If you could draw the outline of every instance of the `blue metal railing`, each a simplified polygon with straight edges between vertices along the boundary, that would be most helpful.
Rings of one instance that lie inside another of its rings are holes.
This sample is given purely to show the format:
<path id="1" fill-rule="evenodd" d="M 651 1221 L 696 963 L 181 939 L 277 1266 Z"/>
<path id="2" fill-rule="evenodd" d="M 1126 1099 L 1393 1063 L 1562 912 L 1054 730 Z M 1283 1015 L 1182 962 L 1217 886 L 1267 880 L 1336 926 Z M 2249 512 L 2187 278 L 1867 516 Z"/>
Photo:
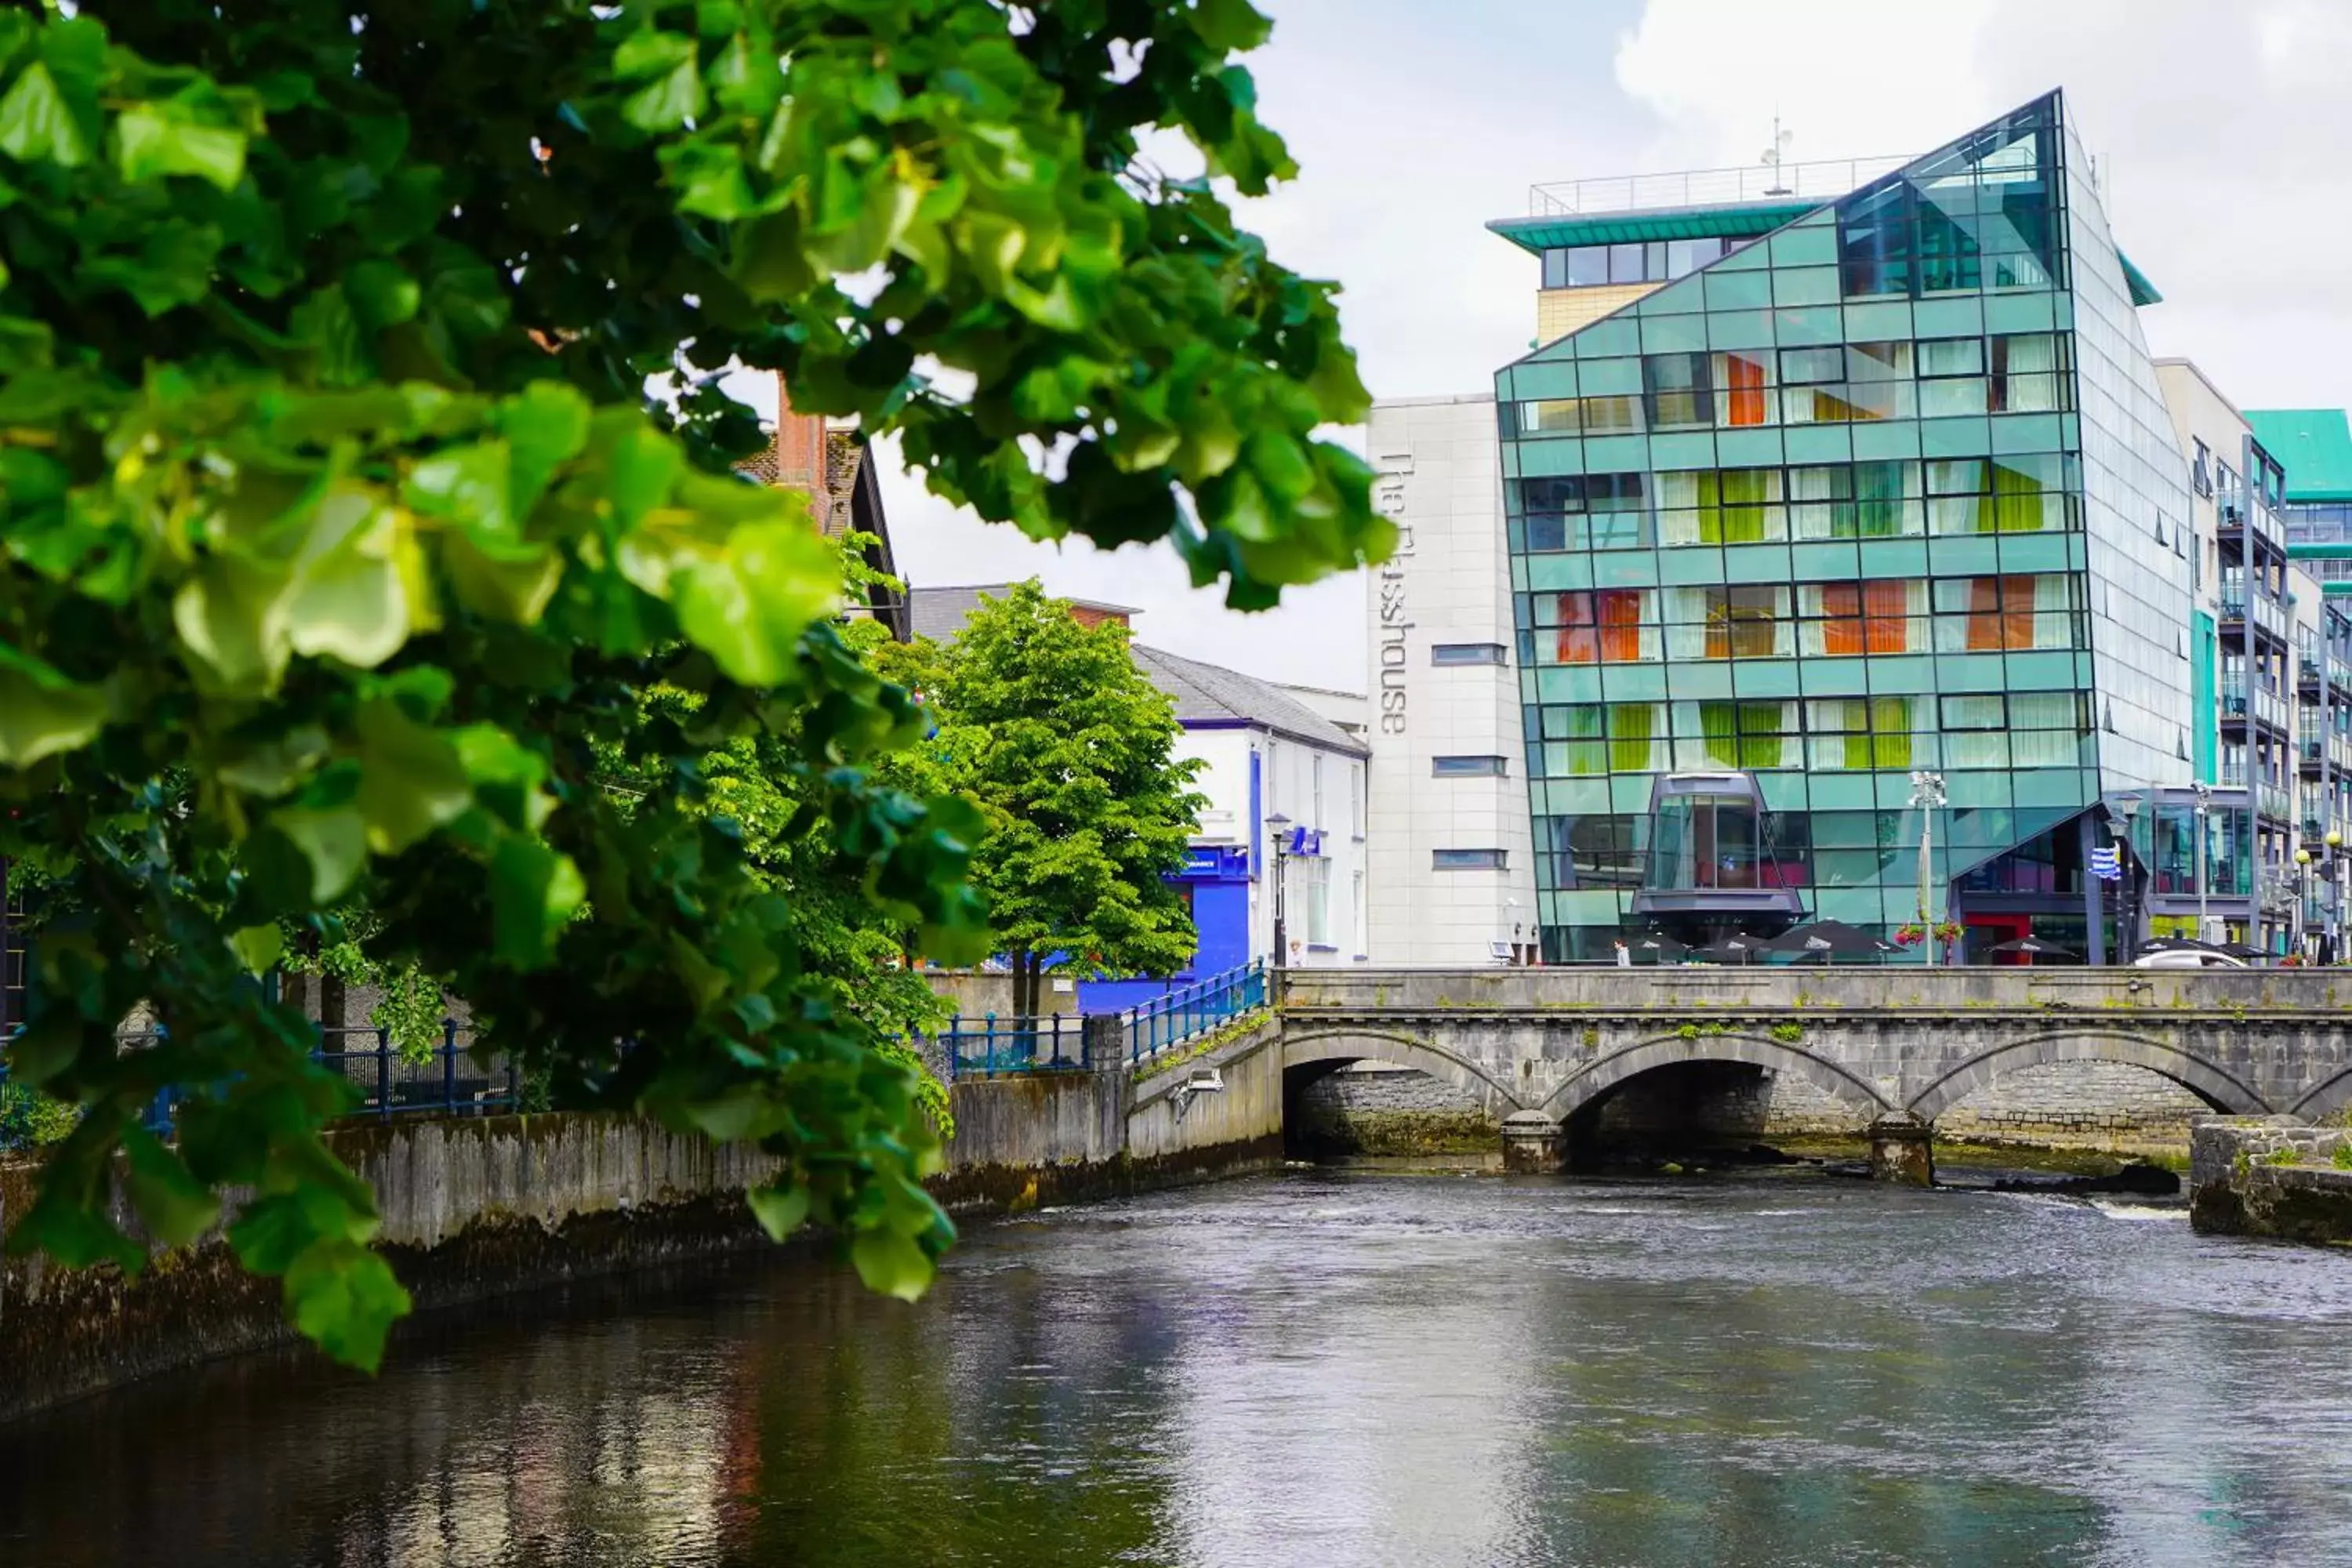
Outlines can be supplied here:
<path id="1" fill-rule="evenodd" d="M 1237 1016 L 1265 1006 L 1270 995 L 1265 964 L 1259 961 L 1191 984 L 1134 1008 L 1127 1019 L 1129 1061 L 1137 1063 L 1216 1028 Z"/>
<path id="2" fill-rule="evenodd" d="M 1087 1018 L 1079 1015 L 1046 1015 L 1026 1019 L 989 1015 L 952 1018 L 932 1041 L 942 1076 L 950 1079 L 1044 1071 L 1067 1071 L 1105 1065 L 1088 1060 L 1085 1042 Z M 1212 1031 L 1234 1017 L 1267 1005 L 1270 991 L 1265 964 L 1255 963 L 1177 987 L 1118 1016 L 1127 1060 L 1133 1065 Z"/>
<path id="3" fill-rule="evenodd" d="M 1083 1015 L 1067 1014 L 1002 1018 L 992 1012 L 978 1018 L 954 1017 L 936 1038 L 944 1057 L 945 1076 L 950 1079 L 991 1077 L 1021 1072 L 1076 1070 L 1086 1067 Z"/>
<path id="4" fill-rule="evenodd" d="M 337 1070 L 359 1091 L 359 1105 L 350 1115 L 384 1120 L 413 1114 L 483 1114 L 514 1109 L 520 1100 L 519 1069 L 512 1058 L 495 1058 L 486 1067 L 470 1057 L 471 1026 L 445 1018 L 440 1041 L 424 1054 L 405 1054 L 392 1043 L 389 1030 L 370 1026 L 322 1027 L 311 1061 Z M 188 1091 L 174 1087 L 159 1093 L 141 1120 L 143 1126 L 161 1136 L 172 1132 L 176 1108 Z M 121 1035 L 119 1042 L 128 1049 L 152 1045 L 166 1037 L 161 1027 Z M 5 1120 L 0 1120 L 0 1149 L 14 1146 Z M 5 1061 L 0 1061 L 0 1094 L 5 1094 L 7 1074 Z"/>

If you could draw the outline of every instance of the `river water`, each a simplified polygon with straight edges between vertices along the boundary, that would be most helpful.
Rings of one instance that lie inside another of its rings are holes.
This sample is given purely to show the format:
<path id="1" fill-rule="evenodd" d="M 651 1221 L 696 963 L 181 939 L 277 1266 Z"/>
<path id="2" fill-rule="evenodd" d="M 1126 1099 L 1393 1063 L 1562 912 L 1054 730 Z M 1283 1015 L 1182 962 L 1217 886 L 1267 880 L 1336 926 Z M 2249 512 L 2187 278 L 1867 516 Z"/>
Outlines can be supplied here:
<path id="1" fill-rule="evenodd" d="M 2352 1257 L 2195 1237 L 2178 1212 L 1996 1193 L 1914 1192 L 1793 1174 L 1718 1181 L 1578 1181 L 1295 1173 L 976 1228 L 920 1306 L 873 1300 L 835 1269 L 790 1259 L 546 1299 L 408 1333 L 374 1383 L 289 1352 L 198 1368 L 0 1429 L 0 1564 L 404 1568 L 425 1565 L 1256 1565 L 1628 1566 L 2352 1564 Z"/>

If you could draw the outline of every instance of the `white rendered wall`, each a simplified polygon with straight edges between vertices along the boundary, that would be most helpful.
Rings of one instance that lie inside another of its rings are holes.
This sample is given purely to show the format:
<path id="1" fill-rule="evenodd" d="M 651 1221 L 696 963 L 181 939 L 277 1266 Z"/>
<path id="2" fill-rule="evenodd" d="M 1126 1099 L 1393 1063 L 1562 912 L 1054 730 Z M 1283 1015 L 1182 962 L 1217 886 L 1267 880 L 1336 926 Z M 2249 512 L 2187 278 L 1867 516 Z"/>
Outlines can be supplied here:
<path id="1" fill-rule="evenodd" d="M 1396 558 L 1368 574 L 1370 779 L 1370 957 L 1383 964 L 1472 964 L 1491 962 L 1494 943 L 1535 941 L 1534 869 L 1493 398 L 1479 396 L 1380 402 L 1370 416 L 1366 453 L 1376 470 L 1375 503 L 1400 526 Z M 1504 648 L 1503 664 L 1434 667 L 1430 649 L 1437 644 L 1495 644 Z M 1442 755 L 1503 756 L 1503 777 L 1435 777 L 1432 760 Z M 1492 849 L 1506 855 L 1502 869 L 1434 869 L 1438 849 Z"/>
<path id="2" fill-rule="evenodd" d="M 1197 846 L 1246 847 L 1258 872 L 1250 899 L 1251 957 L 1269 959 L 1273 952 L 1272 850 L 1263 819 L 1277 813 L 1322 834 L 1320 858 L 1329 863 L 1327 942 L 1309 942 L 1308 903 L 1314 873 L 1307 864 L 1294 858 L 1285 862 L 1287 936 L 1297 944 L 1292 963 L 1307 968 L 1358 963 L 1368 955 L 1359 879 L 1366 875 L 1366 829 L 1361 805 L 1367 781 L 1361 757 L 1254 728 L 1187 728 L 1173 750 L 1179 758 L 1199 758 L 1204 765 L 1191 787 L 1206 798 L 1192 841 Z M 1257 816 L 1258 842 L 1252 844 L 1251 760 L 1257 757 L 1260 785 L 1266 798 Z M 1321 781 L 1321 811 L 1316 809 L 1318 757 Z"/>

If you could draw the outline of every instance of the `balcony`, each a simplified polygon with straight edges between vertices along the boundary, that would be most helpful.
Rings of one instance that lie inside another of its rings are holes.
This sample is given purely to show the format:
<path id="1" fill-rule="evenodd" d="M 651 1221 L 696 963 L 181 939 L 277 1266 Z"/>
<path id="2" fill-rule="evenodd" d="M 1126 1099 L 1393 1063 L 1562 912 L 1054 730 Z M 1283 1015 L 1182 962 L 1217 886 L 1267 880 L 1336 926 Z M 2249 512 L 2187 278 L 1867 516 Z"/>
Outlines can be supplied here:
<path id="1" fill-rule="evenodd" d="M 2267 593 L 2256 592 L 2249 595 L 2242 584 L 2225 584 L 2220 595 L 2221 621 L 2224 626 L 2245 624 L 2250 615 L 2256 630 L 2283 643 L 2288 640 L 2289 617 L 2285 605 Z"/>
<path id="2" fill-rule="evenodd" d="M 2234 722 L 2242 723 L 2250 717 L 2257 722 L 2283 733 L 2288 729 L 2285 699 L 2279 693 L 2258 683 L 2253 687 L 2250 701 L 2247 684 L 2242 679 L 2224 680 L 2221 689 L 2221 719 L 2225 727 Z"/>
<path id="3" fill-rule="evenodd" d="M 2221 490 L 2217 500 L 2218 534 L 2221 544 L 2244 544 L 2250 531 L 2256 537 L 2269 542 L 2283 554 L 2284 547 L 2283 525 L 2273 508 L 2241 487 Z"/>
<path id="4" fill-rule="evenodd" d="M 2283 824 L 2295 820 L 2293 799 L 2285 789 L 2266 784 L 2257 787 L 2254 793 L 2258 815 Z"/>

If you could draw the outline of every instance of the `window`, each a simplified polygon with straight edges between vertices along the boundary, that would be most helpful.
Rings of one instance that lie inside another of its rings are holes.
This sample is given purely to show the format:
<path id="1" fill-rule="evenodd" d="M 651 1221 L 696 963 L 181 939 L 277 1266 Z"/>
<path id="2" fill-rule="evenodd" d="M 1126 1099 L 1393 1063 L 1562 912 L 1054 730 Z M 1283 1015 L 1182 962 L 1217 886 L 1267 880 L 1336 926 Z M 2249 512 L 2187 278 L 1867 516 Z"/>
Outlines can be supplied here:
<path id="1" fill-rule="evenodd" d="M 1809 704 L 1808 722 L 1812 735 L 1811 767 L 1831 770 L 1907 769 L 1915 765 L 1912 698 L 1901 697 L 1816 700 Z"/>
<path id="2" fill-rule="evenodd" d="M 1507 760 L 1501 755 L 1440 755 L 1433 758 L 1433 777 L 1507 776 Z"/>
<path id="3" fill-rule="evenodd" d="M 1506 851 L 1500 848 L 1440 848 L 1433 851 L 1433 870 L 1506 869 Z"/>
<path id="4" fill-rule="evenodd" d="M 1531 552 L 1646 546 L 1645 476 L 1638 472 L 1521 479 L 1516 491 L 1524 515 L 1525 547 Z"/>
<path id="5" fill-rule="evenodd" d="M 1639 242 L 1614 244 L 1608 247 L 1609 266 L 1609 282 L 1615 284 L 1637 283 L 1646 280 L 1645 247 Z"/>
<path id="6" fill-rule="evenodd" d="M 2000 334 L 1992 338 L 1989 406 L 1993 413 L 2057 412 L 2072 405 L 2066 349 L 2069 341 L 2063 333 Z"/>
<path id="7" fill-rule="evenodd" d="M 1696 742 L 1677 742 L 1678 765 L 1699 767 L 1727 767 L 1747 770 L 1795 765 L 1793 737 L 1799 727 L 1793 701 L 1703 701 L 1696 704 Z"/>
<path id="8" fill-rule="evenodd" d="M 1723 423 L 1728 426 L 1758 426 L 1778 423 L 1768 384 L 1768 350 L 1750 350 L 1741 352 L 1718 353 L 1713 356 L 1715 387 L 1722 394 Z"/>
<path id="9" fill-rule="evenodd" d="M 1633 662 L 1643 658 L 1643 591 L 1624 589 L 1570 592 L 1555 595 L 1558 622 L 1556 657 L 1559 663 Z"/>
<path id="10" fill-rule="evenodd" d="M 1671 471 L 1657 474 L 1658 538 L 1660 544 L 1721 544 L 1778 541 L 1787 538 L 1787 515 L 1783 508 L 1782 471 L 1777 468 Z"/>
<path id="11" fill-rule="evenodd" d="M 2008 651 L 2075 647 L 2074 580 L 2066 573 L 1938 579 L 1933 586 L 1938 652 Z"/>
<path id="12" fill-rule="evenodd" d="M 2066 458 L 2053 453 L 1927 461 L 1925 467 L 1929 532 L 1942 534 L 2058 531 L 2067 528 L 2074 514 Z"/>
<path id="13" fill-rule="evenodd" d="M 1351 820 L 1351 834 L 1358 839 L 1364 837 L 1368 818 L 1368 805 L 1366 796 L 1366 770 L 1362 762 L 1350 763 L 1350 782 L 1353 810 Z"/>
<path id="14" fill-rule="evenodd" d="M 1940 699 L 1942 727 L 1948 731 L 1996 731 L 2004 727 L 2006 721 L 2004 698 L 1997 694 L 1962 696 L 1947 696 Z"/>
<path id="15" fill-rule="evenodd" d="M 1605 284 L 1610 281 L 1609 247 L 1602 246 L 1572 247 L 1567 252 L 1566 275 L 1568 287 L 1584 287 Z"/>
<path id="16" fill-rule="evenodd" d="M 1648 419 L 1650 429 L 1706 428 L 1714 423 L 1714 404 L 1710 356 L 1702 353 L 1648 355 L 1643 361 Z"/>
<path id="17" fill-rule="evenodd" d="M 1307 902 L 1306 939 L 1310 946 L 1328 948 L 1332 945 L 1330 910 L 1332 862 L 1328 857 L 1307 858 L 1304 863 Z"/>
<path id="18" fill-rule="evenodd" d="M 2192 481 L 2195 492 L 2200 498 L 2210 499 L 2214 495 L 2214 486 L 2210 471 L 2211 455 L 2207 444 L 2202 439 L 2193 439 L 2194 452 L 2192 469 Z"/>
<path id="19" fill-rule="evenodd" d="M 1666 590 L 1675 630 L 1669 640 L 1670 658 L 1711 659 L 1785 657 L 1796 651 L 1788 634 L 1788 595 L 1786 588 L 1761 586 L 1720 586 Z"/>
<path id="20" fill-rule="evenodd" d="M 1432 665 L 1438 667 L 1482 666 L 1502 666 L 1507 663 L 1504 645 L 1489 643 L 1469 643 L 1465 644 L 1436 644 L 1432 647 Z"/>
<path id="21" fill-rule="evenodd" d="M 1927 584 L 1916 580 L 1882 579 L 1864 582 L 1805 584 L 1800 593 L 1806 626 L 1800 650 L 1807 655 L 1844 656 L 1925 651 L 1927 640 L 1916 619 L 1926 613 Z"/>
<path id="22" fill-rule="evenodd" d="M 1727 252 L 1727 242 L 1718 237 L 1666 241 L 1666 277 L 1677 279 L 1711 263 Z"/>
<path id="23" fill-rule="evenodd" d="M 1328 826 L 1324 785 L 1325 755 L 1318 750 L 1310 754 L 1310 781 L 1311 819 L 1313 826 L 1319 830 Z"/>

